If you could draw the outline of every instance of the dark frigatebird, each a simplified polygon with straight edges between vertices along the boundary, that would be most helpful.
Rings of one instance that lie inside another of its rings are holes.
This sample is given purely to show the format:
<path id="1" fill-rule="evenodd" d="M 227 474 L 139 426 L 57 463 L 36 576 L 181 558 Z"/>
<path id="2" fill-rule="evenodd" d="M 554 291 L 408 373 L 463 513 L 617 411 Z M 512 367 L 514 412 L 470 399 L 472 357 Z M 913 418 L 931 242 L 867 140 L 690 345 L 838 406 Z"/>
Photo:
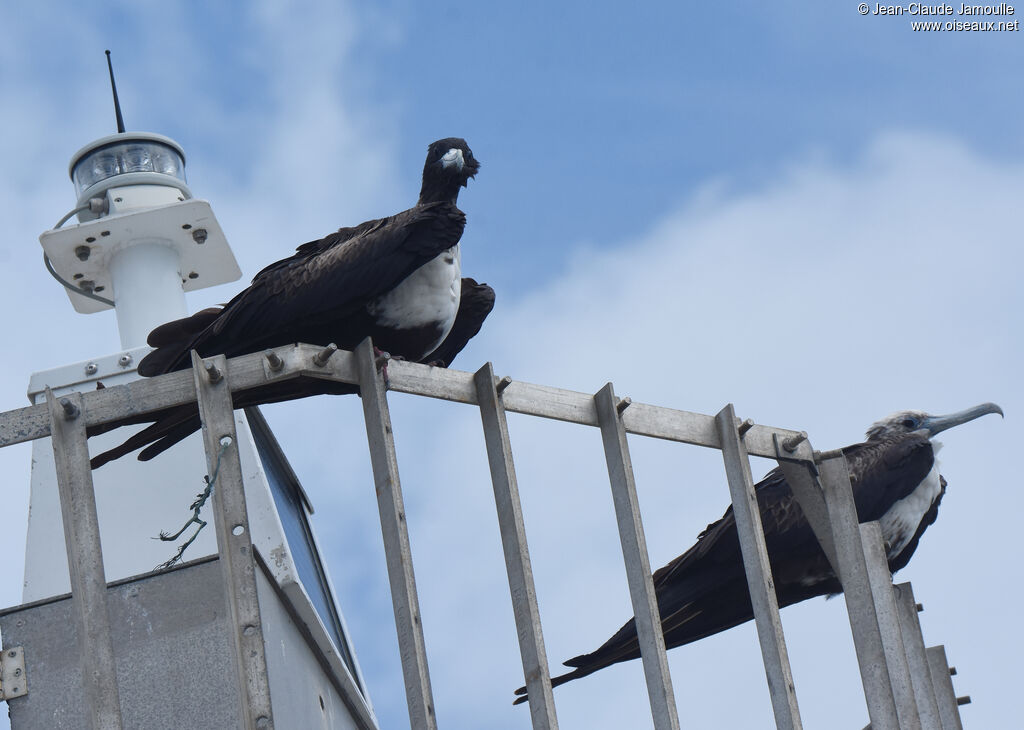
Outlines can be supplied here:
<path id="1" fill-rule="evenodd" d="M 478 331 L 494 304 L 494 292 L 489 286 L 461 276 L 460 241 L 467 218 L 457 206 L 458 193 L 479 170 L 479 163 L 463 138 L 446 138 L 430 144 L 424 166 L 420 196 L 416 206 L 390 217 L 368 221 L 298 247 L 296 253 L 261 270 L 249 286 L 227 303 L 157 327 L 150 333 L 147 343 L 156 348 L 139 363 L 139 375 L 154 376 L 191 367 L 190 350 L 195 350 L 204 357 L 220 354 L 232 357 L 299 342 L 353 349 L 363 338 L 372 337 L 375 345 L 397 358 L 447 366 Z M 146 445 L 138 459 L 149 460 L 201 427 L 195 403 L 89 429 L 90 436 L 132 423 L 154 422 L 119 446 L 92 459 L 93 469 Z M 241 408 L 324 393 L 341 394 L 358 392 L 354 385 L 301 378 L 234 393 L 234 407 Z"/>
<path id="2" fill-rule="evenodd" d="M 986 414 L 1003 412 L 996 404 L 987 403 L 946 416 L 934 416 L 918 411 L 902 411 L 870 426 L 864 442 L 843 448 L 860 522 L 880 521 L 890 570 L 894 573 L 907 564 L 926 528 L 934 522 L 946 485 L 935 456 L 942 444 L 932 440 L 938 433 Z M 707 526 L 691 548 L 652 575 L 667 649 L 684 645 L 730 628 L 754 618 L 748 590 L 732 506 L 721 519 Z M 841 593 L 842 587 L 779 467 L 754 486 L 780 608 L 817 596 Z M 575 669 L 552 679 L 553 687 L 583 677 L 610 665 L 640 657 L 635 622 L 632 618 L 596 651 L 569 659 L 564 664 Z M 524 686 L 516 691 L 518 704 L 527 699 Z"/>

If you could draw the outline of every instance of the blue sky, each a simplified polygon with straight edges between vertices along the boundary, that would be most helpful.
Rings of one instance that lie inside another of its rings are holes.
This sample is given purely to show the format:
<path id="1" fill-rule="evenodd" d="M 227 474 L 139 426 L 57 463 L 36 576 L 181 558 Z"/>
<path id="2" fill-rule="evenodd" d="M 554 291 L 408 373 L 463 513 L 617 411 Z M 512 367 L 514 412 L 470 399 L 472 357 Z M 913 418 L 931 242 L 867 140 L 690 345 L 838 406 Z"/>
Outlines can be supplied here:
<path id="1" fill-rule="evenodd" d="M 40 264 L 37 237 L 74 204 L 66 163 L 79 147 L 114 130 L 102 50 L 112 49 L 128 128 L 165 133 L 184 145 L 190 188 L 213 205 L 247 278 L 297 245 L 340 227 L 409 207 L 416 197 L 425 145 L 441 136 L 465 136 L 484 168 L 459 201 L 469 218 L 463 249 L 463 270 L 498 290 L 496 312 L 455 367 L 474 371 L 486 359 L 517 379 L 594 392 L 609 380 L 634 399 L 712 414 L 733 401 L 741 418 L 808 431 L 817 449 L 853 443 L 871 422 L 903 407 L 945 412 L 993 399 L 1007 412 L 949 433 L 942 459 L 950 490 L 913 563 L 897 578 L 914 581 L 928 643 L 943 643 L 958 669 L 957 688 L 975 699 L 962 713 L 967 728 L 1002 727 L 1015 717 L 1016 656 L 1024 646 L 1017 624 L 1020 480 L 1011 470 L 1022 399 L 1020 202 L 1024 187 L 1020 33 L 914 33 L 907 18 L 860 16 L 854 3 L 649 4 L 628 9 L 606 4 L 305 3 L 181 4 L 122 2 L 102 10 L 64 3 L 0 10 L 1 177 L 5 232 L 0 249 L 10 299 L 21 311 L 2 325 L 12 346 L 4 357 L 0 409 L 21 407 L 29 373 L 114 351 L 118 344 L 113 315 L 77 316 Z M 395 398 L 393 407 L 439 716 L 444 727 L 527 727 L 529 714 L 506 703 L 521 674 L 477 420 L 471 409 Z M 513 418 L 511 425 L 551 663 L 594 648 L 627 617 L 629 608 L 597 438 L 583 429 Z M 322 398 L 267 411 L 317 509 L 316 522 L 383 728 L 407 724 L 365 448 L 355 400 Z M 728 497 L 717 453 L 632 441 L 652 565 L 682 553 L 705 524 L 721 515 Z M 770 710 L 752 626 L 746 626 L 670 654 L 683 723 L 692 727 L 768 727 Z M 867 723 L 842 602 L 815 600 L 783 613 L 806 726 Z M 563 727 L 630 727 L 645 704 L 640 666 L 632 662 L 566 686 L 556 692 Z M 27 506 L 28 451 L 3 453 L 6 524 L 22 524 Z M 0 572 L 0 606 L 20 601 L 20 570 Z M 233 295 L 238 283 L 189 295 L 193 310 Z M 4 553 L 23 550 L 23 535 L 3 536 Z M 466 446 L 455 463 L 436 454 L 452 443 Z M 332 425 L 310 435 L 310 418 Z M 339 460 L 350 477 L 337 487 Z"/>

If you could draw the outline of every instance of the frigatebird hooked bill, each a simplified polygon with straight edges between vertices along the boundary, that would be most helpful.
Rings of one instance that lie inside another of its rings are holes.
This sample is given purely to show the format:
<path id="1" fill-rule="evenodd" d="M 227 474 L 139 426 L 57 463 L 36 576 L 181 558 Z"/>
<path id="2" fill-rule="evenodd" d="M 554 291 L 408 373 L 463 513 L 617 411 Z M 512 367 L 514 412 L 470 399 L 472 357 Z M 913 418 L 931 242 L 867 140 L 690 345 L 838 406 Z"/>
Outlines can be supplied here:
<path id="1" fill-rule="evenodd" d="M 843 448 L 860 522 L 880 521 L 890 570 L 894 573 L 907 564 L 926 528 L 934 522 L 946 485 L 935 456 L 942 444 L 932 440 L 938 433 L 986 414 L 1003 412 L 995 403 L 987 403 L 945 416 L 934 416 L 918 411 L 898 412 L 870 426 L 864 442 Z M 732 506 L 721 519 L 707 526 L 690 549 L 654 573 L 653 579 L 667 649 L 687 644 L 753 619 L 753 615 Z M 817 596 L 841 593 L 842 587 L 779 467 L 754 486 L 780 608 Z M 583 677 L 610 665 L 640 657 L 635 621 L 631 619 L 597 650 L 565 661 L 574 670 L 552 679 L 553 687 Z M 527 699 L 524 686 L 516 691 L 518 704 Z"/>
<path id="2" fill-rule="evenodd" d="M 139 363 L 138 372 L 144 376 L 154 376 L 191 367 L 190 350 L 195 350 L 204 357 L 220 354 L 232 357 L 299 342 L 352 349 L 367 336 L 394 357 L 447 366 L 477 332 L 494 305 L 494 292 L 489 286 L 461 276 L 460 241 L 467 218 L 457 206 L 458 193 L 481 167 L 463 138 L 446 138 L 429 145 L 419 198 L 415 207 L 383 219 L 371 220 L 299 246 L 294 255 L 266 267 L 255 276 L 251 285 L 227 303 L 157 327 L 150 333 L 147 343 L 156 348 Z M 119 446 L 92 459 L 93 469 L 146 445 L 138 459 L 149 460 L 201 427 L 195 403 L 89 429 L 90 436 L 133 423 L 154 422 Z M 343 394 L 358 392 L 354 385 L 299 378 L 232 394 L 235 409 L 324 393 Z"/>

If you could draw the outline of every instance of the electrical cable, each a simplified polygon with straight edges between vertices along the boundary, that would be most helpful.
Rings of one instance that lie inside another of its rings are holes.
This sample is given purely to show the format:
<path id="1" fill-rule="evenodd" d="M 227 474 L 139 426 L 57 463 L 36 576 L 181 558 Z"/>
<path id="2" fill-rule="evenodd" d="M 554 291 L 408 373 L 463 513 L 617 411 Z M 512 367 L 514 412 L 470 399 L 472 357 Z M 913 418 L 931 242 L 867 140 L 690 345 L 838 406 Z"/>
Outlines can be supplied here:
<path id="1" fill-rule="evenodd" d="M 45 251 L 43 252 L 44 263 L 51 276 L 67 289 L 81 296 L 98 301 L 108 306 L 115 307 L 114 301 L 86 290 L 62 278 L 55 270 Z M 77 207 L 69 212 L 59 220 L 52 230 L 59 229 L 71 218 L 79 213 L 86 211 L 91 211 L 98 214 L 106 212 L 107 204 L 106 199 L 96 198 L 91 198 L 87 204 Z"/>

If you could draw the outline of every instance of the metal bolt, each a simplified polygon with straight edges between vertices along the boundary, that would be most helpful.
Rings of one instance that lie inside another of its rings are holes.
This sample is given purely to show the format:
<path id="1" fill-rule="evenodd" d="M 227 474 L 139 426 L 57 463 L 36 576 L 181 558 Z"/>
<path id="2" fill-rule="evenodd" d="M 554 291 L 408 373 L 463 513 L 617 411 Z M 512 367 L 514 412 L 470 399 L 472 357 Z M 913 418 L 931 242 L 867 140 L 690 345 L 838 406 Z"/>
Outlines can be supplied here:
<path id="1" fill-rule="evenodd" d="M 15 669 L 13 673 L 15 677 L 20 677 L 22 672 L 21 668 L 15 668 Z"/>
<path id="2" fill-rule="evenodd" d="M 95 281 L 91 280 L 83 279 L 78 284 L 80 288 L 84 291 L 91 292 L 95 289 Z"/>
<path id="3" fill-rule="evenodd" d="M 220 370 L 216 367 L 214 363 L 210 362 L 205 364 L 205 369 L 208 375 L 209 381 L 212 383 L 218 383 L 223 379 L 223 375 Z"/>
<path id="4" fill-rule="evenodd" d="M 90 236 L 85 239 L 87 243 L 92 243 L 96 241 L 95 237 L 91 236 Z"/>
<path id="5" fill-rule="evenodd" d="M 192 228 L 192 225 L 188 223 L 184 224 L 183 223 L 182 227 L 184 230 L 188 230 Z"/>
<path id="6" fill-rule="evenodd" d="M 375 358 L 374 362 L 377 370 L 379 371 L 386 366 L 391 357 L 390 353 L 381 351 Z"/>
<path id="7" fill-rule="evenodd" d="M 318 353 L 313 356 L 313 360 L 314 364 L 320 367 L 324 367 L 328 361 L 338 349 L 337 345 L 335 343 L 331 343 Z"/>
<path id="8" fill-rule="evenodd" d="M 17 654 L 16 650 L 10 650 L 8 654 L 9 658 L 14 658 L 18 655 Z"/>
<path id="9" fill-rule="evenodd" d="M 196 244 L 202 244 L 206 242 L 208 235 L 206 228 L 196 228 L 192 233 L 192 237 Z"/>
<path id="10" fill-rule="evenodd" d="M 629 396 L 624 398 L 620 399 L 616 405 L 616 410 L 619 415 L 622 415 L 625 410 L 632 404 L 631 398 Z"/>
<path id="11" fill-rule="evenodd" d="M 133 361 L 132 355 L 128 353 L 125 353 L 118 357 L 118 362 L 119 366 L 124 367 L 128 367 Z"/>
<path id="12" fill-rule="evenodd" d="M 499 395 L 512 383 L 512 378 L 509 376 L 502 376 L 496 384 L 496 390 Z"/>
<path id="13" fill-rule="evenodd" d="M 198 278 L 199 274 L 197 272 L 193 271 L 188 274 L 188 278 L 193 280 Z"/>
<path id="14" fill-rule="evenodd" d="M 755 425 L 752 419 L 748 418 L 741 422 L 737 427 L 738 433 L 741 438 Z"/>
<path id="15" fill-rule="evenodd" d="M 256 727 L 262 730 L 270 727 L 270 719 L 266 716 L 260 716 L 256 721 Z"/>
<path id="16" fill-rule="evenodd" d="M 924 611 L 924 607 L 922 603 L 916 603 L 915 606 L 916 611 L 919 613 Z"/>
<path id="17" fill-rule="evenodd" d="M 808 438 L 807 433 L 802 431 L 797 434 L 783 441 L 782 445 L 784 450 L 790 453 L 795 452 L 798 446 Z"/>
<path id="18" fill-rule="evenodd" d="M 72 420 L 78 417 L 80 412 L 78 407 L 72 403 L 70 399 L 65 397 L 60 399 L 59 403 L 63 409 L 64 415 L 66 420 Z"/>
<path id="19" fill-rule="evenodd" d="M 106 231 L 101 231 L 101 234 L 100 232 L 101 237 L 106 237 L 110 235 L 110 231 L 108 230 Z"/>
<path id="20" fill-rule="evenodd" d="M 272 350 L 267 349 L 264 354 L 272 371 L 280 371 L 284 365 L 284 361 Z"/>
<path id="21" fill-rule="evenodd" d="M 966 705 L 971 703 L 971 698 L 968 694 L 964 696 L 961 696 L 956 698 L 957 705 L 960 706 Z"/>
<path id="22" fill-rule="evenodd" d="M 253 636 L 256 632 L 256 627 L 252 625 L 246 625 L 243 629 L 243 634 L 246 636 Z"/>
<path id="23" fill-rule="evenodd" d="M 75 248 L 75 254 L 78 259 L 83 262 L 87 261 L 90 257 L 91 251 L 90 247 L 85 245 L 80 245 Z"/>
<path id="24" fill-rule="evenodd" d="M 84 371 L 86 375 L 94 375 L 98 370 L 98 366 L 95 362 L 91 362 L 86 364 Z"/>
<path id="25" fill-rule="evenodd" d="M 949 666 L 949 672 L 950 676 L 954 676 L 958 673 L 955 666 L 951 666 L 950 668 Z"/>
<path id="26" fill-rule="evenodd" d="M 219 439 L 219 443 L 221 447 L 226 448 L 230 446 L 232 442 L 232 438 L 226 434 Z"/>

